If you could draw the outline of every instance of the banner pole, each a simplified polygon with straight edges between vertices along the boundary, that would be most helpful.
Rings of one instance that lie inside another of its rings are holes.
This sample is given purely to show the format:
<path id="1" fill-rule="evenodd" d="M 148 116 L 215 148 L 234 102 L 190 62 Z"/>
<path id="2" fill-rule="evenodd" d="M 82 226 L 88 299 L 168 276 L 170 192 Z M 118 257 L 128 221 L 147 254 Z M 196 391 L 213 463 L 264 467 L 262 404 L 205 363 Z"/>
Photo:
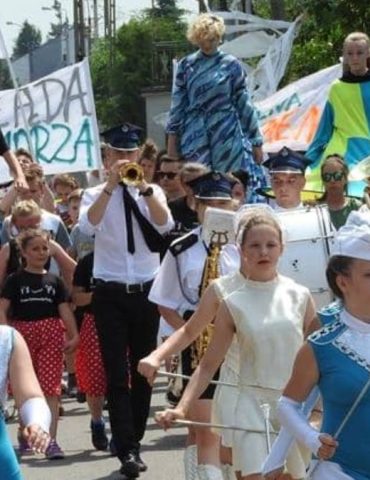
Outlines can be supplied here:
<path id="1" fill-rule="evenodd" d="M 0 26 L 0 52 L 2 51 L 5 57 L 11 78 L 15 92 L 15 95 L 19 104 L 21 108 L 21 113 L 27 139 L 28 147 L 31 154 L 35 159 L 37 161 L 31 138 L 29 123 L 28 123 L 23 103 L 20 96 L 20 89 L 9 55 L 7 50 L 1 28 Z"/>

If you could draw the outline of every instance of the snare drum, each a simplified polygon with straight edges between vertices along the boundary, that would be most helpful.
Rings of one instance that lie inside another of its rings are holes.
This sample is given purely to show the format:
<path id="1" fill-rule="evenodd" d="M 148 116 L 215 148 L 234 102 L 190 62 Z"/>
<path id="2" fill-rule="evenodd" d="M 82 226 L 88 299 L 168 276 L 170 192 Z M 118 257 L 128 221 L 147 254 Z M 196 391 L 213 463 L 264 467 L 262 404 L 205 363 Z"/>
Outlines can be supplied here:
<path id="1" fill-rule="evenodd" d="M 333 301 L 333 296 L 327 284 L 325 271 L 329 258 L 334 236 L 335 230 L 331 223 L 328 208 L 325 204 L 320 206 L 310 207 L 289 211 L 276 212 L 283 227 L 285 238 L 285 248 L 279 264 L 279 272 L 284 275 L 292 278 L 297 282 L 307 287 L 311 292 L 315 301 L 317 310 Z"/>

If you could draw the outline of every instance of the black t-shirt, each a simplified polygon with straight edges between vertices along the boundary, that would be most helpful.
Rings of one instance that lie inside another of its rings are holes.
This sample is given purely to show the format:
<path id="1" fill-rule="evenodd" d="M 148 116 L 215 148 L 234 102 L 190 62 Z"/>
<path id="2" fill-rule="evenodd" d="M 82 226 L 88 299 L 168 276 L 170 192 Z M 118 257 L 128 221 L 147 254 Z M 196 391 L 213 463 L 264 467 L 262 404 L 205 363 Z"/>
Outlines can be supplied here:
<path id="1" fill-rule="evenodd" d="M 2 155 L 9 150 L 9 147 L 1 130 L 0 128 L 0 155 Z"/>
<path id="2" fill-rule="evenodd" d="M 8 299 L 11 303 L 12 318 L 15 320 L 34 321 L 50 317 L 59 317 L 58 307 L 60 304 L 68 301 L 68 294 L 65 286 L 62 280 L 54 274 L 49 273 L 39 274 L 31 273 L 22 269 L 21 271 L 11 274 L 7 279 L 2 290 L 1 297 Z"/>
<path id="3" fill-rule="evenodd" d="M 79 287 L 83 288 L 85 292 L 92 292 L 94 288 L 93 268 L 94 258 L 94 254 L 95 253 L 91 252 L 78 261 L 74 274 L 73 282 L 73 286 Z M 82 307 L 77 307 L 75 313 L 78 319 L 79 323 L 82 321 L 82 317 L 84 313 L 91 313 L 91 305 L 87 305 Z"/>

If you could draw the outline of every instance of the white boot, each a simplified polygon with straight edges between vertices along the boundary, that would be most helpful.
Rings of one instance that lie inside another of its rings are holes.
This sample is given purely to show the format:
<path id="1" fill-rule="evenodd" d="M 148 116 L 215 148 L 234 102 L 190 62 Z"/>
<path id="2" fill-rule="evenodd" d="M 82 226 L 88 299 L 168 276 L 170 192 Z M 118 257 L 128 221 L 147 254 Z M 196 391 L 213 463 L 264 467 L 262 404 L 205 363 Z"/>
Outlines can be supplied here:
<path id="1" fill-rule="evenodd" d="M 223 478 L 225 480 L 236 480 L 236 476 L 234 470 L 233 465 L 227 464 L 222 464 L 221 467 Z"/>
<path id="2" fill-rule="evenodd" d="M 191 445 L 187 447 L 186 446 L 184 453 L 184 461 L 185 479 L 188 480 L 197 480 L 197 467 L 198 463 L 197 458 L 197 446 L 195 445 Z"/>
<path id="3" fill-rule="evenodd" d="M 220 468 L 213 465 L 208 465 L 200 464 L 202 465 L 198 465 L 197 469 L 198 475 L 199 480 L 223 480 L 223 477 L 222 472 Z"/>

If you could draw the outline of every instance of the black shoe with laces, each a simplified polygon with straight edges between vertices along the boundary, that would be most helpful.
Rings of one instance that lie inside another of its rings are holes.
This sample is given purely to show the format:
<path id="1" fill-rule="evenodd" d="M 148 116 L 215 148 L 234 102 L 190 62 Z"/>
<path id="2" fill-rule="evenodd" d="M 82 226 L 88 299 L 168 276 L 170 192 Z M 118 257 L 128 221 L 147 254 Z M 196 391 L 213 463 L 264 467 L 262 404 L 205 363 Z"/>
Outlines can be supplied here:
<path id="1" fill-rule="evenodd" d="M 131 478 L 135 478 L 139 477 L 140 473 L 140 469 L 139 464 L 136 462 L 135 455 L 131 452 L 125 455 L 125 456 L 121 462 L 122 464 L 120 469 L 120 473 L 124 475 L 130 479 Z"/>
<path id="2" fill-rule="evenodd" d="M 144 472 L 147 471 L 148 468 L 146 464 L 142 459 L 140 455 L 139 450 L 136 450 L 132 452 L 135 458 L 136 463 L 139 465 L 139 470 L 140 472 Z"/>

